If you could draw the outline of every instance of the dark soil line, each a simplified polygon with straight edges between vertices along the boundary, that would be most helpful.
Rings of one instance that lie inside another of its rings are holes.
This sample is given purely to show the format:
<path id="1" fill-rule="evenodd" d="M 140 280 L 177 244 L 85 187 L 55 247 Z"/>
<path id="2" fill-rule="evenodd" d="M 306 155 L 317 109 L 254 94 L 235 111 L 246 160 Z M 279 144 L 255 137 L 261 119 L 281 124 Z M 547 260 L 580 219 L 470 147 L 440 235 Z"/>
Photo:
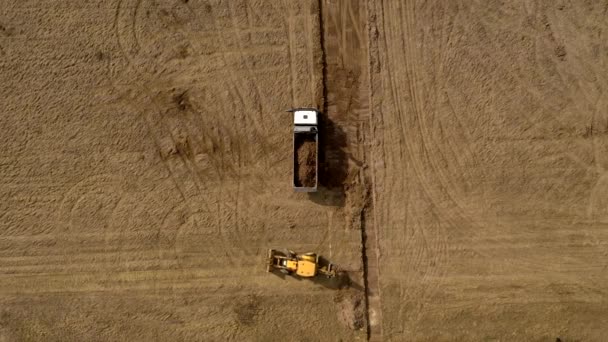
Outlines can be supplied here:
<path id="1" fill-rule="evenodd" d="M 363 268 L 363 276 L 365 300 L 365 317 L 366 335 L 368 342 L 371 338 L 371 334 L 369 308 L 369 297 L 368 274 L 368 261 L 366 248 L 367 236 L 365 226 L 365 213 L 368 208 L 370 201 L 369 191 L 366 191 L 365 204 L 361 210 L 360 215 L 361 243 L 361 253 Z M 327 113 L 328 107 L 328 99 L 327 95 L 328 91 L 327 76 L 327 53 L 325 41 L 325 28 L 324 22 L 325 18 L 323 8 L 323 0 L 319 0 L 319 10 L 320 40 L 322 59 L 322 90 L 323 96 L 322 113 Z"/>
<path id="2" fill-rule="evenodd" d="M 319 23 L 320 29 L 319 31 L 320 41 L 322 68 L 322 113 L 327 113 L 327 106 L 328 108 L 327 99 L 327 63 L 326 59 L 325 36 L 324 20 L 323 5 L 323 0 L 318 0 L 319 10 Z"/>
<path id="3" fill-rule="evenodd" d="M 362 209 L 360 214 L 361 244 L 361 252 L 363 268 L 363 276 L 365 296 L 365 308 L 366 330 L 367 339 L 370 340 L 371 338 L 371 330 L 369 310 L 369 295 L 368 272 L 368 259 L 366 247 L 367 243 L 366 222 L 365 217 L 369 202 L 368 199 L 369 196 L 366 196 L 366 204 Z"/>

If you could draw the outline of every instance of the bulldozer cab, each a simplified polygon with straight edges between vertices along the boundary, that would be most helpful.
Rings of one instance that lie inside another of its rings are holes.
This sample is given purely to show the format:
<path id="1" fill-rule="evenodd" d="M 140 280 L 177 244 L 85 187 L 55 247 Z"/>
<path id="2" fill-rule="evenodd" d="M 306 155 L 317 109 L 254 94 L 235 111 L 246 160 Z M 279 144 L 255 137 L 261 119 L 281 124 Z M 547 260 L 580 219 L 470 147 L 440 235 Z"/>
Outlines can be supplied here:
<path id="1" fill-rule="evenodd" d="M 316 263 L 309 260 L 298 260 L 297 263 L 297 269 L 296 273 L 298 276 L 305 277 L 312 277 L 316 275 Z"/>
<path id="2" fill-rule="evenodd" d="M 296 261 L 292 260 L 287 260 L 287 259 L 283 261 L 284 267 L 289 270 L 292 271 L 296 270 L 298 266 Z"/>
<path id="3" fill-rule="evenodd" d="M 336 268 L 330 263 L 324 262 L 321 263 L 320 257 L 315 253 L 298 254 L 288 250 L 282 251 L 272 249 L 268 249 L 268 255 L 267 272 L 270 272 L 274 269 L 278 270 L 286 274 L 294 274 L 303 278 L 309 278 L 314 277 L 320 274 L 329 277 L 334 277 L 336 274 Z"/>
<path id="4" fill-rule="evenodd" d="M 281 269 L 285 269 L 290 271 L 294 271 L 297 269 L 298 265 L 296 260 L 289 259 L 285 257 L 277 257 L 272 259 L 272 263 L 274 267 Z"/>

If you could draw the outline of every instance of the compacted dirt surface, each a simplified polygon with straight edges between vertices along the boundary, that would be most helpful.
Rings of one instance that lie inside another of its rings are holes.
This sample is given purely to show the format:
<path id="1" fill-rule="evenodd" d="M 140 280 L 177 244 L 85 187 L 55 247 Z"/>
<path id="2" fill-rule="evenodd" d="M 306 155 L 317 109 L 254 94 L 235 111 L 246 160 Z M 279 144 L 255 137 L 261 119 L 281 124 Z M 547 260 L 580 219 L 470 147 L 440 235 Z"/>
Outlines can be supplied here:
<path id="1" fill-rule="evenodd" d="M 605 1 L 273 0 L 139 0 L 38 2 L 0 0 L 0 341 L 603 341 L 608 335 L 608 107 L 608 5 Z M 303 194 L 292 191 L 293 166 L 292 119 L 285 109 L 313 106 L 323 111 L 319 136 L 319 193 Z M 344 271 L 335 279 L 300 280 L 265 272 L 267 248 L 286 248 L 299 252 L 317 252 Z"/>
<path id="2" fill-rule="evenodd" d="M 292 188 L 292 118 L 284 111 L 294 107 L 323 107 L 323 56 L 321 46 L 320 4 L 316 1 L 177 1 L 125 0 L 118 1 L 0 2 L 0 198 L 0 341 L 186 341 L 365 340 L 365 317 L 361 317 L 359 304 L 345 307 L 340 299 L 364 294 L 360 233 L 337 195 L 330 191 L 311 200 L 307 194 L 295 194 Z M 317 252 L 347 271 L 348 278 L 331 281 L 311 281 L 265 273 L 267 248 L 288 248 L 298 252 Z"/>
<path id="3" fill-rule="evenodd" d="M 606 42 L 608 3 L 602 1 L 368 1 L 373 137 L 369 140 L 372 148 L 373 208 L 380 253 L 379 279 L 382 316 L 378 331 L 382 340 L 543 341 L 604 341 L 608 335 L 608 239 L 608 46 Z"/>

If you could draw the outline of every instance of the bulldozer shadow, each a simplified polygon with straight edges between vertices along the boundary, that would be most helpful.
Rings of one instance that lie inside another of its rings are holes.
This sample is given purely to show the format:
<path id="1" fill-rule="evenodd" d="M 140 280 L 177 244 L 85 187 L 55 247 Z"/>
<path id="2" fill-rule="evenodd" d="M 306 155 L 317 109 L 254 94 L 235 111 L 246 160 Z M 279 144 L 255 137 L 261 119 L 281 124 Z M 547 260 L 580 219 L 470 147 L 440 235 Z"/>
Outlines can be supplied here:
<path id="1" fill-rule="evenodd" d="M 313 282 L 322 286 L 329 289 L 338 290 L 350 288 L 360 291 L 364 291 L 366 289 L 352 280 L 348 272 L 343 270 L 338 270 L 335 277 L 329 278 L 321 276 L 313 278 Z M 332 263 L 329 260 L 322 256 L 319 256 L 319 265 L 328 265 Z"/>
<path id="2" fill-rule="evenodd" d="M 283 280 L 292 279 L 299 281 L 308 281 L 321 286 L 328 289 L 333 290 L 339 290 L 348 289 L 348 288 L 363 292 L 365 289 L 362 285 L 358 284 L 351 279 L 347 271 L 343 271 L 339 272 L 335 277 L 326 277 L 322 275 L 317 276 L 312 278 L 302 278 L 292 274 L 285 274 L 281 272 L 277 271 L 271 271 L 270 273 L 278 277 Z"/>
<path id="3" fill-rule="evenodd" d="M 270 273 L 282 279 L 282 280 L 286 280 L 288 278 L 292 278 L 300 280 L 299 279 L 298 277 L 283 273 L 279 271 L 275 270 L 271 270 L 267 272 Z"/>
<path id="4" fill-rule="evenodd" d="M 349 275 L 347 271 L 339 271 L 336 277 L 330 278 L 319 276 L 312 279 L 314 283 L 322 286 L 328 289 L 335 290 L 341 290 L 349 288 L 364 292 L 365 288 L 352 280 Z"/>
<path id="5" fill-rule="evenodd" d="M 279 270 L 273 269 L 268 271 L 283 280 L 292 279 L 299 281 L 308 281 L 328 289 L 335 290 L 352 289 L 363 292 L 365 291 L 365 287 L 357 283 L 352 279 L 347 271 L 340 271 L 339 269 L 333 277 L 328 277 L 322 274 L 318 274 L 314 277 L 308 278 L 299 277 L 294 273 L 284 273 Z M 321 267 L 326 266 L 332 263 L 324 257 L 320 256 L 318 265 Z"/>

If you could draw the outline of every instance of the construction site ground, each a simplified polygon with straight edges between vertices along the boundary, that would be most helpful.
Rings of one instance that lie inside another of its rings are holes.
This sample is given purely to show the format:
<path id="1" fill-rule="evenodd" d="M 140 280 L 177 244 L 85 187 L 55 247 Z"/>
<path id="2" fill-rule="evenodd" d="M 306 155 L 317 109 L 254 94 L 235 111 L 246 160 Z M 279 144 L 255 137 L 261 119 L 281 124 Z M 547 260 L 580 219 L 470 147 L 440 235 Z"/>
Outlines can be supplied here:
<path id="1" fill-rule="evenodd" d="M 136 0 L 36 2 L 0 0 L 0 307 L 0 341 L 603 341 L 608 334 L 608 65 L 608 5 L 605 1 L 565 0 L 551 1 L 229 0 Z M 294 107 L 317 107 L 323 112 L 319 136 L 319 192 L 310 194 L 293 192 L 292 116 L 284 111 Z M 318 252 L 347 273 L 335 279 L 306 280 L 266 272 L 267 248 L 287 248 L 299 252 Z"/>

